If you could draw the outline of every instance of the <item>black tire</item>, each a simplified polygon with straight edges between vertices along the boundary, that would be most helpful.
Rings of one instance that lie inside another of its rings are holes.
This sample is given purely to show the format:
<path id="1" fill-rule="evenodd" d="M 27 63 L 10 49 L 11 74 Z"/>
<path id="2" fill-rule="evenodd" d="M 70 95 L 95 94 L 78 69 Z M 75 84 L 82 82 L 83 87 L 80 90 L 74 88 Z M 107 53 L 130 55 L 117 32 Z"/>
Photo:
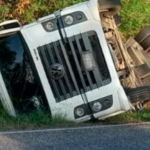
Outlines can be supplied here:
<path id="1" fill-rule="evenodd" d="M 116 14 L 120 11 L 122 4 L 121 6 L 121 1 L 119 0 L 98 0 L 99 6 L 101 10 L 107 10 L 109 11 L 103 13 L 106 13 L 104 14 L 111 15 L 111 16 Z"/>
<path id="2" fill-rule="evenodd" d="M 143 86 L 145 87 L 140 87 L 132 89 L 125 89 L 125 91 L 131 102 L 132 103 L 141 102 L 145 101 L 150 100 L 150 86 Z"/>
<path id="3" fill-rule="evenodd" d="M 150 34 L 146 39 L 141 42 L 140 45 L 144 48 L 142 49 L 147 50 L 150 46 Z"/>
<path id="4" fill-rule="evenodd" d="M 117 26 L 120 26 L 122 22 L 121 17 L 117 14 L 115 15 L 114 16 L 115 22 Z"/>
<path id="5" fill-rule="evenodd" d="M 134 39 L 144 48 L 145 51 L 149 46 L 150 48 L 150 26 L 147 27 L 139 32 L 135 37 Z"/>

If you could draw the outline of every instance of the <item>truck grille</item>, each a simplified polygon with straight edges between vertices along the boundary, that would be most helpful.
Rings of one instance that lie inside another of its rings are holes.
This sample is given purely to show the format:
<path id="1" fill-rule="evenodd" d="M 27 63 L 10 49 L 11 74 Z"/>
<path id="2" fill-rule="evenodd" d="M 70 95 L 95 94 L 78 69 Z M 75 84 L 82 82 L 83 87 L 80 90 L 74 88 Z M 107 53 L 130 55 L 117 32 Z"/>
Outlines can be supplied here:
<path id="1" fill-rule="evenodd" d="M 92 32 L 85 33 L 71 37 L 68 38 L 66 43 L 65 44 L 60 40 L 46 44 L 37 48 L 48 79 L 50 85 L 54 96 L 57 102 L 73 97 L 82 93 L 87 92 L 105 85 L 109 83 L 110 82 L 110 78 L 106 63 L 105 62 L 98 39 L 96 35 L 96 33 L 91 31 Z M 99 58 L 100 62 L 99 64 L 98 62 L 98 68 L 91 71 L 86 71 L 83 67 L 81 59 L 81 53 L 85 51 L 95 51 L 96 55 L 103 58 Z M 54 80 L 50 75 L 50 68 L 53 64 L 57 64 L 56 63 L 60 64 L 64 67 L 65 73 L 64 77 L 62 79 L 58 80 Z"/>

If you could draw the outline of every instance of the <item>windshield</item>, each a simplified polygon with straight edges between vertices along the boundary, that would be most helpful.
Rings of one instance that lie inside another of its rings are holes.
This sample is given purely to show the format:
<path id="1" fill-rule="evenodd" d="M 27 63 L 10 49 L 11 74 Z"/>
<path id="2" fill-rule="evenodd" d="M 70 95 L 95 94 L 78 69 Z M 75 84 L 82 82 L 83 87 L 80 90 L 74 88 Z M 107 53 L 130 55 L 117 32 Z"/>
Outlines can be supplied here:
<path id="1" fill-rule="evenodd" d="M 14 107 L 21 111 L 25 111 L 29 109 L 33 109 L 37 103 L 39 104 L 41 98 L 38 87 L 35 83 L 33 73 L 31 68 L 29 62 L 28 58 L 26 54 L 19 35 L 18 33 L 16 34 L 0 41 L 0 71 L 1 71 L 4 82 L 10 97 L 14 105 Z"/>

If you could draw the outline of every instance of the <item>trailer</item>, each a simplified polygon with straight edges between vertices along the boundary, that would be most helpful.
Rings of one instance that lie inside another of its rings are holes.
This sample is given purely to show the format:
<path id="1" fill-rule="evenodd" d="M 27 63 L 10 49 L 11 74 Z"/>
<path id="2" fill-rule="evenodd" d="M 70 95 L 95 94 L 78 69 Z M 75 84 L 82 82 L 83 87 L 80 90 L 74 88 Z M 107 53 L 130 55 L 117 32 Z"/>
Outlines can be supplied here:
<path id="1" fill-rule="evenodd" d="M 81 122 L 93 119 L 103 119 L 132 110 L 144 108 L 145 104 L 149 102 L 150 98 L 150 61 L 149 56 L 137 40 L 133 36 L 124 43 L 122 39 L 121 34 L 118 30 L 119 23 L 116 20 L 116 15 L 121 8 L 121 4 L 120 0 L 90 0 L 66 8 L 43 17 L 32 23 L 21 26 L 18 20 L 12 20 L 4 22 L 0 24 L 0 98 L 3 105 L 10 115 L 14 116 L 34 110 L 42 111 L 47 109 L 52 117 L 61 116 L 76 122 Z"/>

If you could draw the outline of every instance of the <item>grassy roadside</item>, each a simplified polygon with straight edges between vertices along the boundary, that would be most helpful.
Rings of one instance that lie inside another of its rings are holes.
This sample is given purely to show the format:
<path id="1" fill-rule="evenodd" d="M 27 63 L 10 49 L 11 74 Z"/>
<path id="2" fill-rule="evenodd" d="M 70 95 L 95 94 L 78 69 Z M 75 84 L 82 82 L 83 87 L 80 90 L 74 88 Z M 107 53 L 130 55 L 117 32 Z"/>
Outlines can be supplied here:
<path id="1" fill-rule="evenodd" d="M 115 124 L 130 123 L 134 123 L 149 122 L 150 120 L 150 108 L 148 108 L 146 109 L 141 111 L 135 112 L 129 112 L 116 116 L 106 119 L 105 122 L 107 124 Z"/>
<path id="2" fill-rule="evenodd" d="M 4 109 L 1 103 L 0 104 L 0 131 L 7 130 L 14 130 L 31 129 L 37 129 L 52 128 L 59 127 L 72 126 L 73 124 L 72 122 L 68 121 L 63 118 L 58 116 L 53 119 L 51 119 L 49 113 L 45 112 L 35 112 L 37 111 L 30 113 L 26 114 L 15 118 L 8 115 L 8 114 Z"/>
<path id="3" fill-rule="evenodd" d="M 109 118 L 103 121 L 97 121 L 93 123 L 94 122 L 79 123 L 79 124 L 69 121 L 65 120 L 64 118 L 60 117 L 59 116 L 52 119 L 50 117 L 48 113 L 44 112 L 34 112 L 24 115 L 14 118 L 16 117 L 13 117 L 9 116 L 0 103 L 0 131 L 25 130 L 30 129 L 28 130 L 37 129 L 41 129 L 65 127 L 75 127 L 80 126 L 99 125 L 117 124 L 130 123 L 137 123 L 146 122 L 150 121 L 150 108 L 142 111 L 129 113 L 129 112 L 116 116 Z"/>
<path id="4" fill-rule="evenodd" d="M 0 130 L 4 130 L 25 129 L 32 129 L 47 128 L 65 126 L 70 126 L 75 125 L 71 122 L 67 121 L 63 118 L 59 117 L 57 117 L 52 120 L 47 113 L 41 113 L 33 112 L 33 113 L 16 118 L 10 117 L 3 108 L 1 104 L 0 107 Z M 120 27 L 120 29 L 123 34 L 126 38 L 136 35 L 141 29 L 150 24 L 150 1 L 146 0 L 122 0 L 123 4 L 123 8 L 120 14 L 122 18 L 122 24 Z M 112 124 L 137 122 L 150 121 L 150 108 L 148 109 L 143 111 L 131 113 L 127 113 L 110 118 L 103 122 L 106 124 Z M 75 0 L 75 4 L 77 1 L 81 2 L 81 0 Z"/>

